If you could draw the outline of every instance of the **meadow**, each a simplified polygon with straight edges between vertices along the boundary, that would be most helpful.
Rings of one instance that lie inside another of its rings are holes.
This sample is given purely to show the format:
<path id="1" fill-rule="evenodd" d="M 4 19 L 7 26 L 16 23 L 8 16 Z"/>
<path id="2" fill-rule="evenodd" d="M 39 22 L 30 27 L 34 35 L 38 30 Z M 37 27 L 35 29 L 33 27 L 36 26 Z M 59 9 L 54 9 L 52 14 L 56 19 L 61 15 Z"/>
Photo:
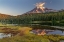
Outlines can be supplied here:
<path id="1" fill-rule="evenodd" d="M 59 42 L 63 40 L 64 40 L 64 36 L 60 35 L 51 35 L 53 34 L 49 35 L 38 35 L 31 33 L 30 34 L 30 30 L 34 29 L 28 26 L 0 26 L 0 32 L 6 34 L 7 35 L 9 33 L 14 34 L 10 37 L 5 37 L 1 39 L 0 38 L 0 42 Z"/>

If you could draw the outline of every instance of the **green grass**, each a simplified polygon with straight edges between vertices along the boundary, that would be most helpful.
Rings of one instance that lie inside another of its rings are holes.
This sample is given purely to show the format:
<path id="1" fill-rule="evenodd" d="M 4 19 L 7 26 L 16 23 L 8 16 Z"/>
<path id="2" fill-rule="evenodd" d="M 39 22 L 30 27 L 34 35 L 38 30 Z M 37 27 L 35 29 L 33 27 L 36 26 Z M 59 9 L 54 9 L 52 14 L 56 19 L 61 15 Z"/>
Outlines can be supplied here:
<path id="1" fill-rule="evenodd" d="M 0 42 L 48 42 L 52 41 L 55 42 L 59 42 L 60 40 L 64 40 L 64 36 L 56 35 L 48 35 L 40 36 L 32 34 L 27 34 L 29 35 L 18 36 L 20 35 L 12 36 L 14 37 L 0 39 Z"/>
<path id="2" fill-rule="evenodd" d="M 52 41 L 55 42 L 59 42 L 60 40 L 64 40 L 64 36 L 58 35 L 47 35 L 41 36 L 29 33 L 31 29 L 32 31 L 32 28 L 28 27 L 16 26 L 7 26 L 7 28 L 10 28 L 16 30 L 14 31 L 18 30 L 20 32 L 18 34 L 12 37 L 0 39 L 0 42 L 48 42 Z M 0 32 L 3 32 L 1 29 L 5 27 L 0 27 Z M 5 32 L 8 30 L 4 31 Z"/>
<path id="3" fill-rule="evenodd" d="M 40 36 L 32 35 L 33 36 L 30 35 L 18 36 L 18 35 L 10 38 L 6 38 L 0 39 L 0 42 L 49 42 L 49 40 L 41 37 Z"/>

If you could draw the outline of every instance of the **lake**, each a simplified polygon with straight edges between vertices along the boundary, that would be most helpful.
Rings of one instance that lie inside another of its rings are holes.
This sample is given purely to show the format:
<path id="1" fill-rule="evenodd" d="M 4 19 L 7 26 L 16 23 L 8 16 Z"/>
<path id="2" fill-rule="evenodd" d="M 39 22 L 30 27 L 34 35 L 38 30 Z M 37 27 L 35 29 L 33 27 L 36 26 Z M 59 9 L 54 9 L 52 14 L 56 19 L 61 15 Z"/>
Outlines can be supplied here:
<path id="1" fill-rule="evenodd" d="M 11 34 L 0 33 L 0 39 L 7 37 L 11 37 Z"/>
<path id="2" fill-rule="evenodd" d="M 42 34 L 51 35 L 49 34 L 56 35 L 64 35 L 64 30 L 60 28 L 55 27 L 57 28 L 49 26 L 48 26 L 32 26 L 33 30 L 29 32 L 36 34 Z"/>

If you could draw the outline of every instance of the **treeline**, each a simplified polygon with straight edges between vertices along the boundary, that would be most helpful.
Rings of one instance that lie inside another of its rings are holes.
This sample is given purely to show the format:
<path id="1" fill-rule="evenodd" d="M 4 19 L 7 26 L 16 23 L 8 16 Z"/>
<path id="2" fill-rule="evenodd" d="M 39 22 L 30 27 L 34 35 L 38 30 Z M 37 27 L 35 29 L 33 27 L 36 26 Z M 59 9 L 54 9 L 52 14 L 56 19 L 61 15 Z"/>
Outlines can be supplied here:
<path id="1" fill-rule="evenodd" d="M 47 25 L 64 25 L 64 10 L 62 11 L 56 12 L 44 13 L 30 13 L 24 14 L 17 16 L 11 16 L 5 19 L 0 19 L 1 24 L 2 23 L 11 24 L 34 24 Z"/>
<path id="2" fill-rule="evenodd" d="M 64 11 L 58 11 L 60 12 L 56 12 L 44 13 L 37 13 L 33 14 L 35 13 L 29 14 L 24 14 L 20 16 L 18 16 L 19 18 L 20 19 L 24 22 L 22 23 L 34 24 L 47 25 L 64 25 Z"/>

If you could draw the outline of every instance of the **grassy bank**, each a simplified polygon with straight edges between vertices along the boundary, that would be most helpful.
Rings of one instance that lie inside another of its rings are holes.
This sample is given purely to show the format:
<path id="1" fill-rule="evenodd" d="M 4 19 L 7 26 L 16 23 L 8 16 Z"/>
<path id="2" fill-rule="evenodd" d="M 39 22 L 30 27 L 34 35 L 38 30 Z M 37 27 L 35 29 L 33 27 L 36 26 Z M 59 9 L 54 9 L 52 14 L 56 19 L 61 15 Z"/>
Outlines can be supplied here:
<path id="1" fill-rule="evenodd" d="M 11 37 L 7 37 L 2 39 L 0 39 L 0 42 L 51 42 L 49 41 L 55 42 L 59 42 L 60 40 L 64 40 L 64 36 L 60 35 L 44 35 L 42 36 L 30 33 L 30 29 L 31 30 L 33 29 L 30 27 L 24 27 L 18 26 L 14 27 L 13 25 L 13 28 L 11 28 L 10 26 L 7 28 L 10 28 L 15 30 L 15 34 L 17 30 L 18 31 L 19 31 L 17 34 Z M 9 32 L 10 30 L 9 31 L 7 30 L 3 32 Z M 1 27 L 0 29 L 2 29 Z"/>
<path id="2" fill-rule="evenodd" d="M 27 34 L 29 35 L 18 36 L 20 35 L 12 36 L 14 37 L 0 39 L 0 42 L 50 42 L 50 41 L 54 42 L 58 42 L 62 40 L 64 40 L 64 36 L 54 35 L 48 35 L 40 36 L 32 34 Z"/>

